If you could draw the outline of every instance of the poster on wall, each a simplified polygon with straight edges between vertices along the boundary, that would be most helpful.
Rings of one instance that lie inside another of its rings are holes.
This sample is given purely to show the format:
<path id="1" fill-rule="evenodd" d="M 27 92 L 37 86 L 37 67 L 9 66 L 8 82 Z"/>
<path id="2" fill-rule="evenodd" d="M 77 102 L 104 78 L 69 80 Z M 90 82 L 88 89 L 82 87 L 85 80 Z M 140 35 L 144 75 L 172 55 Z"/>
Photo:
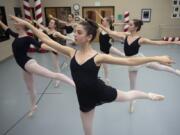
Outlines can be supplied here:
<path id="1" fill-rule="evenodd" d="M 180 0 L 172 0 L 172 18 L 179 19 L 180 19 Z"/>
<path id="2" fill-rule="evenodd" d="M 5 10 L 5 8 L 0 6 L 0 19 L 3 23 L 7 25 L 6 15 Z M 9 39 L 9 35 L 5 34 L 5 30 L 4 32 L 3 28 L 0 27 L 0 42 L 4 41 Z"/>
<path id="3" fill-rule="evenodd" d="M 141 20 L 144 22 L 150 22 L 151 20 L 151 9 L 142 9 L 141 12 Z"/>

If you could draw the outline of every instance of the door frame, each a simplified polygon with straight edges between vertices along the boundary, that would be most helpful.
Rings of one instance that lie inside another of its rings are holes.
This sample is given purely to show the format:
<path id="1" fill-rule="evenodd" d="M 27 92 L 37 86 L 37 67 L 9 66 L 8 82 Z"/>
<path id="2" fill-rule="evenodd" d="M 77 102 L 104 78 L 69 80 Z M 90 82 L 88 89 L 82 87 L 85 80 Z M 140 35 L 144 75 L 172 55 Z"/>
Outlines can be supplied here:
<path id="1" fill-rule="evenodd" d="M 89 9 L 93 9 L 91 10 L 95 9 L 93 10 L 99 10 L 109 8 L 112 12 L 113 17 L 115 13 L 115 6 L 97 6 L 99 7 L 95 6 L 86 6 L 82 7 L 82 16 L 84 19 L 85 15 L 84 13 L 87 12 L 84 10 Z M 99 42 L 99 35 L 98 37 L 99 33 L 98 31 L 97 34 L 94 40 L 94 42 Z"/>
<path id="2" fill-rule="evenodd" d="M 54 7 L 44 7 L 45 19 L 46 26 L 48 23 L 48 17 L 47 10 L 53 8 L 56 10 L 56 16 L 58 14 L 57 11 L 58 13 L 57 9 L 60 8 L 65 8 L 69 9 L 70 13 L 72 12 L 71 7 L 66 6 L 64 7 L 56 7 L 52 6 Z"/>
<path id="3" fill-rule="evenodd" d="M 82 9 L 82 16 L 84 19 L 84 9 L 89 8 L 94 8 L 98 9 L 105 8 L 112 8 L 113 10 L 113 17 L 115 13 L 115 6 L 83 6 Z"/>

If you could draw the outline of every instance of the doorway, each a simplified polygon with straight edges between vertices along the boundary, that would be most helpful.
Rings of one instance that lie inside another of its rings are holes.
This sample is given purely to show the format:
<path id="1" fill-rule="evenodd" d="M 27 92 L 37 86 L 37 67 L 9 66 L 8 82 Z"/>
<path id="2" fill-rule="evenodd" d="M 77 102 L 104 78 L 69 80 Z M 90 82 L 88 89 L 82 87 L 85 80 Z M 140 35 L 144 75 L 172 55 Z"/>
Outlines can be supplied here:
<path id="1" fill-rule="evenodd" d="M 85 17 L 95 21 L 95 22 L 100 23 L 101 23 L 101 19 L 96 13 L 96 12 L 100 13 L 102 17 L 105 17 L 113 15 L 114 17 L 114 6 L 107 6 L 109 7 L 105 6 L 107 7 L 83 7 L 82 10 L 82 17 L 85 18 Z M 99 42 L 99 38 L 97 37 L 99 37 L 99 33 L 97 33 L 97 35 L 94 41 L 97 42 Z"/>

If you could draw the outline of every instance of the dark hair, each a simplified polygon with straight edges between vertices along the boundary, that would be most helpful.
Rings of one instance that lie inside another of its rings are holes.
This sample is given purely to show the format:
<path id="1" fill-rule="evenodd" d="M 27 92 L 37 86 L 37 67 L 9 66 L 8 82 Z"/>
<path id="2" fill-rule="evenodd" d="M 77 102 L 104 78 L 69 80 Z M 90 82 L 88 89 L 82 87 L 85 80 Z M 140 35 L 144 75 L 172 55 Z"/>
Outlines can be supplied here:
<path id="1" fill-rule="evenodd" d="M 71 14 L 67 14 L 72 16 L 72 18 L 74 18 L 74 14 L 70 13 Z"/>
<path id="2" fill-rule="evenodd" d="M 86 18 L 85 21 L 80 22 L 79 24 L 83 26 L 87 33 L 87 35 L 92 35 L 91 43 L 93 41 L 96 36 L 98 27 L 97 23 L 92 20 Z"/>
<path id="3" fill-rule="evenodd" d="M 101 20 L 101 24 L 104 19 L 110 24 L 108 25 L 112 25 L 112 22 L 113 24 L 111 17 L 110 19 L 110 15 L 109 17 L 105 17 L 102 19 Z"/>
<path id="4" fill-rule="evenodd" d="M 57 21 L 54 19 L 50 19 L 49 22 L 52 20 L 53 20 L 56 27 L 58 26 L 58 21 Z"/>
<path id="5" fill-rule="evenodd" d="M 137 31 L 140 31 L 142 24 L 143 26 L 143 21 L 138 19 L 133 19 L 133 21 L 136 28 L 137 26 Z"/>
<path id="6" fill-rule="evenodd" d="M 111 17 L 109 16 L 110 17 L 106 17 L 106 20 L 109 24 L 111 30 L 114 30 L 113 23 L 113 21 Z"/>

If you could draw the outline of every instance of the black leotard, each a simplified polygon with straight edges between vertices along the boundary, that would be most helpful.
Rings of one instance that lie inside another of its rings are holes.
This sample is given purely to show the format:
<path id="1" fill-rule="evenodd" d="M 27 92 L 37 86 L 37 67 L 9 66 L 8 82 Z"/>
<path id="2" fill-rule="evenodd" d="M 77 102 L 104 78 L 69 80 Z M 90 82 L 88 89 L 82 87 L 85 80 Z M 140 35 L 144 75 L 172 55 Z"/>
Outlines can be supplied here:
<path id="1" fill-rule="evenodd" d="M 106 85 L 103 81 L 98 78 L 98 72 L 100 68 L 100 66 L 96 66 L 96 65 L 94 62 L 94 58 L 96 55 L 93 57 L 87 60 L 87 61 L 80 65 L 77 62 L 75 56 L 76 58 L 76 52 L 74 56 L 71 60 L 70 67 L 72 76 L 76 86 L 76 91 L 78 99 L 79 105 L 80 105 L 80 109 L 82 112 L 86 112 L 90 111 L 96 107 L 94 106 L 100 105 L 104 103 L 111 102 L 115 100 L 117 96 L 117 91 L 116 89 Z"/>
<path id="2" fill-rule="evenodd" d="M 110 30 L 114 31 L 114 26 L 112 25 L 110 25 Z"/>
<path id="3" fill-rule="evenodd" d="M 108 54 L 109 54 L 110 48 L 112 45 L 110 42 L 110 38 L 111 39 L 109 35 L 106 33 L 107 34 L 103 34 L 100 32 L 99 36 L 100 50 L 105 53 Z"/>
<path id="4" fill-rule="evenodd" d="M 18 65 L 25 70 L 25 67 L 24 67 L 28 60 L 29 61 L 31 59 L 33 59 L 27 56 L 28 49 L 29 49 L 31 44 L 38 48 L 42 47 L 41 46 L 41 43 L 32 38 L 33 37 L 28 36 L 22 37 L 18 37 L 19 35 L 11 30 L 11 29 L 8 28 L 6 31 L 6 33 L 7 33 L 14 37 L 15 39 L 12 44 L 12 48 L 13 54 Z"/>
<path id="5" fill-rule="evenodd" d="M 49 36 L 52 40 L 56 41 L 58 39 L 56 38 L 55 38 L 51 32 L 51 34 L 47 33 L 49 32 L 43 31 L 45 34 Z"/>
<path id="6" fill-rule="evenodd" d="M 73 27 L 71 26 L 65 26 L 66 33 L 69 34 L 73 32 Z"/>
<path id="7" fill-rule="evenodd" d="M 45 31 L 43 31 L 45 34 L 53 40 L 57 42 L 58 42 L 57 38 L 53 36 L 52 32 L 51 34 L 50 34 Z M 52 52 L 53 54 L 57 55 L 59 54 L 53 51 Z"/>
<path id="8" fill-rule="evenodd" d="M 138 54 L 140 46 L 140 44 L 138 42 L 141 37 L 138 38 L 129 45 L 127 40 L 128 36 L 125 38 L 124 45 L 124 51 L 126 56 L 132 56 Z"/>

